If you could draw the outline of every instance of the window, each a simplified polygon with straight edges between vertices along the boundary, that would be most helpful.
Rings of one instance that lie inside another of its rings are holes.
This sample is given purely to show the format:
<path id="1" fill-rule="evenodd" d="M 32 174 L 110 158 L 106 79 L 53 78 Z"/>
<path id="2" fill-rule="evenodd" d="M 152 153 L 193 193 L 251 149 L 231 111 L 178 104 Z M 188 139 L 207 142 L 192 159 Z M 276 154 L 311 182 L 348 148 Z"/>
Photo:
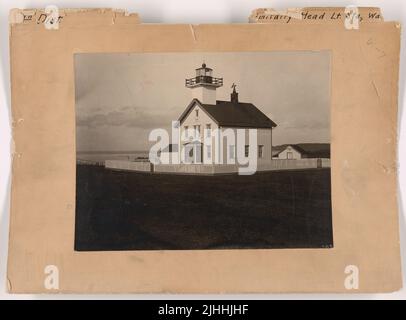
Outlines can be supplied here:
<path id="1" fill-rule="evenodd" d="M 264 146 L 263 145 L 259 145 L 258 148 L 258 158 L 263 158 L 263 150 Z"/>
<path id="2" fill-rule="evenodd" d="M 195 110 L 196 118 L 197 118 L 199 114 L 199 110 L 197 109 Z"/>
<path id="3" fill-rule="evenodd" d="M 249 155 L 249 145 L 245 145 L 245 157 L 248 157 Z"/>
<path id="4" fill-rule="evenodd" d="M 287 152 L 287 159 L 293 159 L 293 152 Z"/>
<path id="5" fill-rule="evenodd" d="M 206 146 L 206 151 L 207 159 L 211 159 L 211 146 Z"/>
<path id="6" fill-rule="evenodd" d="M 188 138 L 188 126 L 185 126 L 184 128 L 185 134 L 185 138 Z"/>
<path id="7" fill-rule="evenodd" d="M 194 134 L 195 138 L 198 138 L 200 135 L 200 125 L 194 125 Z"/>
<path id="8" fill-rule="evenodd" d="M 229 159 L 235 159 L 235 147 L 234 145 L 230 145 L 229 148 Z"/>
<path id="9" fill-rule="evenodd" d="M 207 137 L 211 137 L 211 124 L 207 124 L 206 127 L 206 135 Z"/>

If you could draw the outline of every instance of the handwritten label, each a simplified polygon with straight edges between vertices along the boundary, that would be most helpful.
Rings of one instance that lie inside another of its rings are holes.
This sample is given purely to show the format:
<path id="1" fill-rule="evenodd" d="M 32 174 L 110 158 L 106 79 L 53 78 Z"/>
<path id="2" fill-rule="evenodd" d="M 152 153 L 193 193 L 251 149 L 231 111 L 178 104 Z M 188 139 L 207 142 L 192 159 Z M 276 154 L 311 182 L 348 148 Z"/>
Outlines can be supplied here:
<path id="1" fill-rule="evenodd" d="M 315 10 L 300 9 L 281 11 L 270 9 L 257 9 L 251 16 L 251 21 L 256 22 L 265 22 L 284 23 L 288 24 L 294 22 L 330 22 L 349 21 L 353 22 L 356 21 L 360 22 L 367 21 L 382 21 L 382 17 L 378 9 L 372 9 L 366 12 L 365 8 L 350 7 L 348 8 L 337 8 L 337 10 L 328 9 L 324 11 L 319 9 Z"/>

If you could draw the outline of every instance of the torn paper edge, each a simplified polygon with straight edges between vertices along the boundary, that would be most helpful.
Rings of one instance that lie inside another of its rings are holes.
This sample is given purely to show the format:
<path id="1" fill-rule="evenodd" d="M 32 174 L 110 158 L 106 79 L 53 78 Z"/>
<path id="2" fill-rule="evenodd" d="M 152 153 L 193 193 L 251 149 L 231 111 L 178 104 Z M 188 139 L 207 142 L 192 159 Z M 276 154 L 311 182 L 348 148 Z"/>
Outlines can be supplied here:
<path id="1" fill-rule="evenodd" d="M 100 8 L 87 8 L 65 9 L 61 8 L 57 11 L 59 11 L 60 17 L 66 20 L 70 17 L 80 14 L 94 14 L 95 16 L 100 15 L 106 15 L 107 19 L 109 16 L 114 25 L 116 18 L 124 18 L 124 20 L 127 20 L 132 23 L 136 24 L 140 23 L 140 18 L 138 14 L 134 12 L 130 12 L 124 9 Z M 9 24 L 12 26 L 18 24 L 26 25 L 37 24 L 41 24 L 42 22 L 39 18 L 42 16 L 47 16 L 46 8 L 40 9 L 26 9 L 12 8 L 9 13 Z M 85 19 L 91 19 L 91 16 L 87 15 Z"/>

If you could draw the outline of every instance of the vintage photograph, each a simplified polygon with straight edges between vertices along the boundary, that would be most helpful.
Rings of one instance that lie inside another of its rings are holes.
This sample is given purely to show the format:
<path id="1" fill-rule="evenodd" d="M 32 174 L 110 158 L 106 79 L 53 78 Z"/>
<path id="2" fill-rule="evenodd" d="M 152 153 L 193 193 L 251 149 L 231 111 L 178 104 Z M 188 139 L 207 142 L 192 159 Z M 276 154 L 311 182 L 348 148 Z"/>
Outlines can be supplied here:
<path id="1" fill-rule="evenodd" d="M 330 160 L 330 115 L 331 57 L 329 51 L 276 51 L 272 52 L 114 53 L 83 53 L 74 55 L 76 127 L 76 210 L 74 247 L 76 251 L 147 250 L 333 248 Z"/>

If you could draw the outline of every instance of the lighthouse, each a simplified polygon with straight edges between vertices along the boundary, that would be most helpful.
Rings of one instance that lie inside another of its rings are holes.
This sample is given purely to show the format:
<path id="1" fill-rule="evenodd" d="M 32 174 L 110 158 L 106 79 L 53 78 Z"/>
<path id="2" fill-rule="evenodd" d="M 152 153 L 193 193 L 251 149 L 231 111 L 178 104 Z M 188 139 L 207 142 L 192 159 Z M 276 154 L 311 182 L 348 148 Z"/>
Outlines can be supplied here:
<path id="1" fill-rule="evenodd" d="M 252 103 L 239 101 L 239 96 L 236 89 L 237 85 L 233 82 L 230 100 L 216 100 L 216 89 L 223 86 L 223 78 L 213 78 L 213 70 L 203 63 L 201 67 L 196 69 L 196 76 L 185 80 L 185 86 L 193 92 L 193 97 L 178 119 L 176 126 L 179 130 L 169 147 L 165 146 L 161 149 L 160 162 L 166 164 L 181 164 L 183 166 L 174 168 L 175 172 L 202 174 L 229 173 L 240 172 L 240 168 L 235 166 L 239 158 L 249 158 L 249 165 L 244 168 L 245 172 L 253 172 L 250 164 L 257 165 L 263 165 L 268 168 L 272 161 L 272 131 L 277 125 Z M 195 166 L 187 168 L 183 164 L 192 164 Z M 205 166 L 199 168 L 196 164 L 204 164 Z M 231 165 L 220 169 L 223 164 Z M 243 133 L 243 139 L 239 133 Z M 206 165 L 214 165 L 212 168 Z M 240 149 L 237 148 L 239 142 Z"/>
<path id="2" fill-rule="evenodd" d="M 196 69 L 196 73 L 195 77 L 191 78 L 185 80 L 185 86 L 191 89 L 192 93 L 192 98 L 197 99 L 203 104 L 212 105 L 216 105 L 216 89 L 223 86 L 223 78 L 217 78 L 213 77 L 213 69 L 207 67 L 204 62 L 201 67 Z"/>

